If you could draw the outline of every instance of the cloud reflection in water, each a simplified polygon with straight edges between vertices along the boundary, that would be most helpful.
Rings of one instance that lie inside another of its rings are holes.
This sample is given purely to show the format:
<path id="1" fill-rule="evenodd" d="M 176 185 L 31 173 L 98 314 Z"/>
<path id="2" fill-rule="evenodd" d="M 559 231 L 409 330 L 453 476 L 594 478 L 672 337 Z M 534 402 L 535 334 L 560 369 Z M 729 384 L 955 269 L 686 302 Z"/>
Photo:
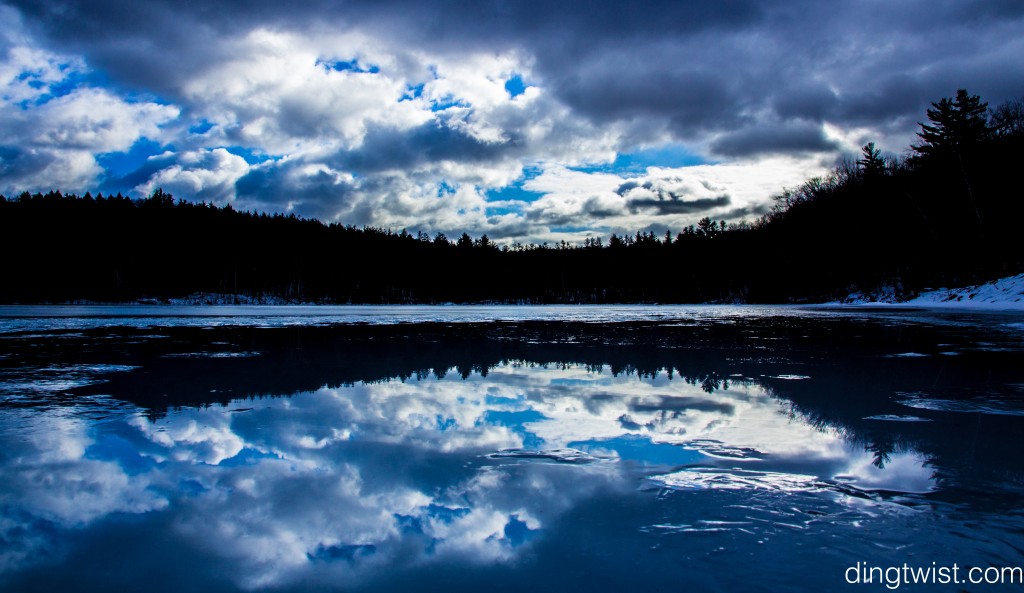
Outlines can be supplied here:
<path id="1" fill-rule="evenodd" d="M 862 446 L 848 442 L 838 431 L 809 425 L 757 383 L 738 380 L 713 388 L 669 374 L 642 377 L 575 365 L 534 366 L 510 363 L 480 374 L 358 384 L 277 398 L 236 400 L 226 405 L 171 410 L 159 419 L 135 412 L 98 424 L 73 416 L 37 416 L 30 425 L 4 422 L 2 537 L 9 544 L 0 558 L 2 571 L 13 571 L 61 550 L 61 533 L 84 529 L 114 516 L 166 514 L 176 539 L 212 558 L 235 584 L 246 589 L 303 584 L 355 585 L 394 569 L 440 562 L 480 564 L 515 562 L 521 551 L 546 537 L 566 513 L 585 500 L 610 493 L 633 493 L 651 482 L 667 488 L 725 489 L 828 490 L 828 486 L 924 493 L 934 488 L 932 471 L 915 451 L 889 451 L 885 465 Z M 496 451 L 523 449 L 578 449 L 598 459 L 593 463 L 558 463 L 540 456 L 492 456 Z"/>

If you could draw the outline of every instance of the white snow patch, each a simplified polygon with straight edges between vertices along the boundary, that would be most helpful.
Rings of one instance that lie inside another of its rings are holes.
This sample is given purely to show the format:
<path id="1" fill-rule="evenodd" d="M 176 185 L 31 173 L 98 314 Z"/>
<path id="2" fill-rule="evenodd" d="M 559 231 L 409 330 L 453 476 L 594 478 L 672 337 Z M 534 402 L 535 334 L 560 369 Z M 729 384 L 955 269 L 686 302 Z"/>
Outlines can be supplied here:
<path id="1" fill-rule="evenodd" d="M 1024 311 L 1024 273 L 976 285 L 952 289 L 942 288 L 926 291 L 911 299 L 900 301 L 890 292 L 879 295 L 865 295 L 861 293 L 852 294 L 838 303 L 877 306 L 907 306 L 1002 310 L 1017 310 Z"/>

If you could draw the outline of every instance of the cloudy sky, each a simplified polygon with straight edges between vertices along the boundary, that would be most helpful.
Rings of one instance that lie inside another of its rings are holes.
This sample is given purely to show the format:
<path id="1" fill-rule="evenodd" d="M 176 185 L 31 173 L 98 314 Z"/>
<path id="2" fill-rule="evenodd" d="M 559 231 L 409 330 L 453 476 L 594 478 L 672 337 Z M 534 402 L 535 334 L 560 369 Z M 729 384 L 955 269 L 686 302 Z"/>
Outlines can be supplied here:
<path id="1" fill-rule="evenodd" d="M 796 0 L 640 2 L 427 1 L 185 2 L 178 0 L 13 0 L 0 6 L 0 193 L 41 190 L 124 192 L 141 197 L 159 186 L 180 198 L 409 231 L 485 234 L 500 240 L 570 240 L 622 231 L 678 229 L 704 216 L 733 221 L 758 217 L 772 194 L 823 171 L 870 139 L 894 154 L 906 150 L 928 103 L 964 87 L 993 104 L 1024 95 L 1024 6 L 1019 0 L 858 0 L 841 3 Z"/>

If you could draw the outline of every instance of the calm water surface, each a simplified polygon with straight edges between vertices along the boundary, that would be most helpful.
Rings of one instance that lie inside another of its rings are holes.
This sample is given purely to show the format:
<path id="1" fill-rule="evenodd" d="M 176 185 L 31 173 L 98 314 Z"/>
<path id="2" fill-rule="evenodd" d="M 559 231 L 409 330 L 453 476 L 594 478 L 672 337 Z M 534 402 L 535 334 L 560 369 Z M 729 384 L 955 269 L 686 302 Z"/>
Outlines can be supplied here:
<path id="1" fill-rule="evenodd" d="M 368 307 L 338 308 L 216 307 L 0 307 L 0 590 L 8 591 L 521 591 L 759 591 L 892 590 L 884 583 L 846 584 L 850 566 L 1024 566 L 1024 321 L 1022 315 L 749 307 Z M 973 591 L 1021 590 L 1022 584 L 963 584 L 903 586 L 911 590 Z"/>

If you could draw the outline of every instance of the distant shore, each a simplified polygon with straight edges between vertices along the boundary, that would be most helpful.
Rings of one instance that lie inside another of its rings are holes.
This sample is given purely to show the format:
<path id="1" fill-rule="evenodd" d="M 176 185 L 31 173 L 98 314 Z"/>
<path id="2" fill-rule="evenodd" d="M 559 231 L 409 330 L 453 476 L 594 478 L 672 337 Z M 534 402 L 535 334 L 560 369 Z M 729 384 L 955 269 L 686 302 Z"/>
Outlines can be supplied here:
<path id="1" fill-rule="evenodd" d="M 911 298 L 900 298 L 894 289 L 884 289 L 870 293 L 854 293 L 835 301 L 815 302 L 775 303 L 779 305 L 817 305 L 897 308 L 902 307 L 919 307 L 982 310 L 1024 310 L 1024 273 L 981 284 L 955 288 L 940 288 L 924 291 Z M 80 300 L 55 303 L 24 303 L 28 305 L 92 306 L 108 305 L 201 306 L 342 306 L 349 305 L 404 306 L 542 306 L 546 305 L 587 306 L 591 303 L 538 303 L 511 301 L 487 301 L 463 303 L 445 302 L 375 303 L 337 303 L 288 299 L 273 295 L 226 294 L 219 293 L 196 293 L 182 298 L 163 298 L 147 297 L 125 302 L 111 302 Z M 768 305 L 764 303 L 720 302 L 711 301 L 702 303 L 605 303 L 594 306 L 635 306 L 724 305 Z"/>

